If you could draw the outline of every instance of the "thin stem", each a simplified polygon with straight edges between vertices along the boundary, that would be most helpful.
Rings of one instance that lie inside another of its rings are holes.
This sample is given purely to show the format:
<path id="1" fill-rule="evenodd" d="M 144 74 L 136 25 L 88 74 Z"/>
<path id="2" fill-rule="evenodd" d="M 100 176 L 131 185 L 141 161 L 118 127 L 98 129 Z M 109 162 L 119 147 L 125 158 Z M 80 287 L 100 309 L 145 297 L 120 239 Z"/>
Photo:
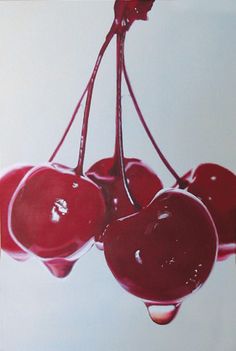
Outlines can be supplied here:
<path id="1" fill-rule="evenodd" d="M 49 159 L 49 162 L 52 162 L 56 156 L 65 140 L 71 128 L 77 114 L 79 110 L 81 104 L 87 91 L 89 84 L 88 84 L 85 89 L 73 112 L 72 116 L 59 142 L 54 151 Z"/>
<path id="2" fill-rule="evenodd" d="M 83 167 L 85 155 L 86 145 L 87 140 L 88 124 L 90 112 L 91 102 L 93 92 L 94 82 L 95 81 L 91 81 L 87 94 L 86 104 L 85 107 L 83 121 L 81 135 L 80 140 L 80 144 L 78 162 L 77 166 L 75 170 L 76 174 L 80 175 L 83 174 Z"/>
<path id="3" fill-rule="evenodd" d="M 129 189 L 127 178 L 125 173 L 124 156 L 123 144 L 122 121 L 122 110 L 121 97 L 122 87 L 121 89 L 122 81 L 122 72 L 124 49 L 124 45 L 125 35 L 122 33 L 117 33 L 117 68 L 116 91 L 116 139 L 115 144 L 114 161 L 114 167 L 118 169 L 119 174 L 122 178 L 123 183 L 125 191 L 130 202 L 132 206 L 134 206 L 137 210 L 140 209 L 140 205 L 136 202 L 131 193 Z"/>
<path id="4" fill-rule="evenodd" d="M 65 140 L 69 132 L 76 117 L 82 102 L 86 94 L 90 88 L 93 90 L 93 87 L 96 76 L 103 56 L 108 46 L 116 31 L 114 21 L 113 23 L 110 30 L 107 35 L 105 41 L 102 46 L 97 57 L 92 73 L 84 91 L 77 104 L 74 110 L 71 118 L 67 126 L 65 131 L 62 136 L 59 142 L 54 151 L 49 159 L 49 162 L 52 162 L 56 156 L 61 147 Z M 87 94 L 87 101 L 88 99 L 88 95 L 90 94 Z"/>
<path id="5" fill-rule="evenodd" d="M 118 170 L 121 176 L 122 174 L 122 168 L 124 168 L 122 157 L 123 153 L 123 143 L 122 120 L 122 108 L 121 99 L 122 99 L 121 95 L 122 73 L 122 65 L 121 63 L 123 59 L 123 54 L 124 36 L 119 34 L 117 34 L 117 51 L 116 56 L 117 54 L 116 69 L 117 74 L 116 81 L 116 129 L 115 142 L 114 159 L 115 163 L 118 163 L 118 167 L 117 172 Z"/>
<path id="6" fill-rule="evenodd" d="M 83 174 L 83 168 L 86 146 L 88 128 L 88 124 L 90 112 L 91 103 L 94 85 L 97 74 L 101 61 L 106 50 L 109 44 L 115 33 L 113 24 L 108 34 L 104 43 L 101 48 L 94 68 L 91 77 L 89 84 L 87 95 L 86 103 L 84 113 L 83 122 L 80 141 L 80 145 L 78 163 L 75 171 L 78 175 Z"/>
<path id="7" fill-rule="evenodd" d="M 173 176 L 181 187 L 185 185 L 181 178 L 176 172 L 170 164 L 160 149 L 155 140 L 147 125 L 136 98 L 127 72 L 124 55 L 123 57 L 123 70 L 126 83 L 136 111 L 144 129 L 150 140 L 154 148 L 159 156 L 161 160 L 169 171 Z"/>

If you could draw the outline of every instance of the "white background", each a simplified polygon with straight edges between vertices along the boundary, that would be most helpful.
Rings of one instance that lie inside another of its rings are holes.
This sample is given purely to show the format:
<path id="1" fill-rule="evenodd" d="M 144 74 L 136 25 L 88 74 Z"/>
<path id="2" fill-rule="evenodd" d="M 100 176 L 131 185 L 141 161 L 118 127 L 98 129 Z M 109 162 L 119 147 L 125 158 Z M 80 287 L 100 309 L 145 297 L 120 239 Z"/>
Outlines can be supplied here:
<path id="1" fill-rule="evenodd" d="M 69 350 L 92 351 L 156 351 L 187 350 L 200 351 L 234 351 L 236 347 L 235 327 L 236 323 L 236 268 L 234 258 L 218 264 L 202 289 L 187 300 L 175 321 L 167 326 L 158 326 L 151 322 L 142 303 L 121 289 L 108 270 L 102 254 L 94 248 L 78 262 L 70 276 L 63 280 L 56 279 L 35 259 L 19 264 L 3 253 L 0 270 L 0 351 L 65 351 Z M 155 137 L 173 165 L 180 174 L 201 163 L 212 161 L 236 171 L 235 147 L 236 73 L 236 0 L 176 0 L 155 2 L 148 21 L 136 23 L 128 34 L 126 48 L 128 70 L 143 111 Z M 18 162 L 38 164 L 46 161 L 56 144 L 88 79 L 98 51 L 113 18 L 113 1 L 0 1 L 0 151 L 1 169 Z M 115 46 L 113 42 L 105 57 L 95 86 L 86 159 L 86 167 L 102 157 L 111 155 L 113 151 L 115 96 Z M 124 89 L 123 96 L 125 127 L 125 147 L 127 155 L 141 158 L 151 165 L 162 179 L 166 186 L 172 185 L 174 181 L 161 164 L 142 130 L 134 112 L 129 94 Z M 68 165 L 76 165 L 80 128 L 77 122 L 57 160 Z"/>

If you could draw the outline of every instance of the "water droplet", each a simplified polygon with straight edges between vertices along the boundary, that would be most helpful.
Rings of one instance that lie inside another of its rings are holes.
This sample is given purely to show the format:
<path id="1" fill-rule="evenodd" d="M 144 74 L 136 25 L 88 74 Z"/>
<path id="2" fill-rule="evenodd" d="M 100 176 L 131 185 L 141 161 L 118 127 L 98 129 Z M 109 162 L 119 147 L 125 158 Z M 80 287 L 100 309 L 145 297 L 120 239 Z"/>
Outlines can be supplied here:
<path id="1" fill-rule="evenodd" d="M 62 258 L 56 258 L 58 259 L 54 259 L 43 261 L 44 264 L 52 274 L 53 275 L 58 278 L 63 278 L 69 275 L 74 265 L 77 260 L 70 261 Z"/>
<path id="2" fill-rule="evenodd" d="M 104 243 L 100 241 L 96 241 L 95 244 L 98 249 L 102 251 L 104 250 Z"/>
<path id="3" fill-rule="evenodd" d="M 150 317 L 152 321 L 160 325 L 165 325 L 169 323 L 174 319 L 178 312 L 181 305 L 180 303 L 176 304 L 167 305 L 163 305 L 152 303 L 145 303 L 146 306 Z"/>

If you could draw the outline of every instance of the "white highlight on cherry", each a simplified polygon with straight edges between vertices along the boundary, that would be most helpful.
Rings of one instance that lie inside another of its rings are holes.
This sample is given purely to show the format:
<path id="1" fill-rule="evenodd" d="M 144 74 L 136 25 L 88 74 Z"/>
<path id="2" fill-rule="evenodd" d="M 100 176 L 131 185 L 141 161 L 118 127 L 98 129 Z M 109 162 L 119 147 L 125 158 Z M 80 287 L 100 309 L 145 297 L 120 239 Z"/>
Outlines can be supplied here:
<path id="1" fill-rule="evenodd" d="M 67 202 L 63 199 L 57 199 L 54 203 L 54 205 L 51 211 L 51 218 L 52 222 L 59 222 L 62 216 L 68 213 L 68 209 Z"/>

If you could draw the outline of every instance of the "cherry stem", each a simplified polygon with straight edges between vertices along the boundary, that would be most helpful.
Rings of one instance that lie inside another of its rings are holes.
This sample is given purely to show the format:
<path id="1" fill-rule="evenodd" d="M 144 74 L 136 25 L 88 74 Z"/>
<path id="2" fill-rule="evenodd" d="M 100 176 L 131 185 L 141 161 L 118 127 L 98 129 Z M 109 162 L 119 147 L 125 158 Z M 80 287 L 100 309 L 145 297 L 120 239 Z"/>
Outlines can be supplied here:
<path id="1" fill-rule="evenodd" d="M 176 180 L 180 187 L 185 187 L 185 183 L 172 167 L 166 158 L 157 144 L 148 126 L 147 125 L 136 98 L 129 78 L 126 67 L 124 55 L 123 58 L 123 64 L 122 62 L 123 71 L 126 83 L 131 97 L 135 108 L 142 125 L 154 148 L 162 161 L 166 167 Z"/>
<path id="2" fill-rule="evenodd" d="M 49 159 L 49 162 L 52 162 L 56 156 L 65 140 L 71 128 L 76 116 L 78 112 L 85 95 L 87 91 L 89 84 L 88 84 L 85 89 L 73 112 L 72 116 L 61 138 L 59 142 L 54 151 Z"/>
<path id="3" fill-rule="evenodd" d="M 90 83 L 87 95 L 86 103 L 84 113 L 82 128 L 80 140 L 80 144 L 78 162 L 77 166 L 75 169 L 76 174 L 79 175 L 83 174 L 83 167 L 85 154 L 87 137 L 88 128 L 88 124 L 90 112 L 91 103 L 93 91 L 94 84 L 94 80 L 93 79 Z"/>
<path id="4" fill-rule="evenodd" d="M 122 120 L 122 105 L 121 101 L 122 85 L 122 79 L 124 47 L 125 35 L 124 33 L 117 33 L 117 65 L 116 69 L 117 73 L 116 84 L 116 136 L 114 156 L 114 162 L 113 169 L 115 169 L 117 175 L 122 177 L 122 179 L 125 191 L 130 202 L 138 211 L 141 207 L 132 196 L 128 184 L 127 178 L 125 172 L 123 143 Z"/>
<path id="5" fill-rule="evenodd" d="M 90 105 L 91 103 L 91 99 L 92 95 L 94 82 L 103 56 L 111 40 L 116 32 L 116 27 L 115 29 L 114 21 L 113 23 L 110 30 L 107 35 L 105 41 L 102 46 L 97 57 L 92 73 L 84 91 L 77 104 L 74 110 L 71 118 L 59 142 L 54 151 L 49 159 L 49 162 L 52 162 L 56 156 L 64 142 L 70 130 L 79 110 L 82 102 L 87 92 L 87 99 L 86 104 Z M 83 146 L 84 147 L 80 146 L 80 154 L 81 152 L 81 148 L 85 149 L 86 137 L 85 138 L 85 142 L 84 140 Z M 89 115 L 90 106 L 88 106 L 87 108 L 87 112 Z M 86 130 L 85 120 L 85 116 L 83 124 Z M 82 152 L 82 156 L 84 159 L 84 152 Z M 87 136 L 87 132 L 85 129 L 84 132 Z M 81 160 L 83 166 L 83 159 L 82 161 Z M 89 99 L 90 97 L 90 102 L 89 104 Z M 91 91 L 89 94 L 89 90 Z M 89 98 L 90 93 L 91 95 Z M 86 111 L 86 106 L 85 109 Z"/>

